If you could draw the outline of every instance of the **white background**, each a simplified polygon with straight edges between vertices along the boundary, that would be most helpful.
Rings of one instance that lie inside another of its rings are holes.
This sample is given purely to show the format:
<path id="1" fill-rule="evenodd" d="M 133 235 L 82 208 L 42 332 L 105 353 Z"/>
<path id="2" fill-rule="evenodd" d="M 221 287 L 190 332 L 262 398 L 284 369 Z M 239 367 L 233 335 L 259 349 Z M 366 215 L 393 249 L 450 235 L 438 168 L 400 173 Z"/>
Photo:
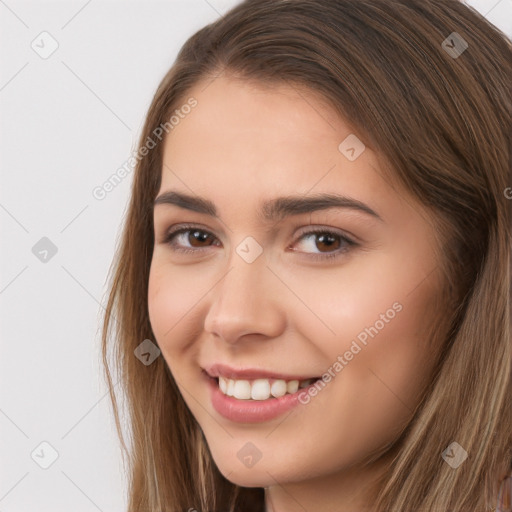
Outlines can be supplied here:
<path id="1" fill-rule="evenodd" d="M 0 141 L 1 145 L 0 220 L 1 251 L 0 298 L 1 345 L 0 360 L 0 512 L 125 511 L 126 480 L 122 473 L 121 456 L 100 363 L 100 319 L 106 299 L 106 279 L 125 212 L 132 179 L 132 172 L 102 201 L 92 196 L 92 190 L 106 181 L 129 157 L 135 146 L 148 107 L 158 83 L 173 62 L 179 49 L 189 36 L 239 2 L 212 0 L 123 1 L 89 0 L 60 2 L 0 0 Z M 512 38 L 512 0 L 476 0 L 469 2 Z M 31 250 L 45 236 L 58 248 L 56 254 L 43 263 Z M 41 51 L 51 49 L 51 39 L 40 40 L 45 30 L 58 42 L 58 49 L 45 60 L 31 47 L 32 42 Z M 59 454 L 55 462 L 45 470 L 34 461 L 51 462 L 51 447 L 39 445 L 45 441 Z"/>

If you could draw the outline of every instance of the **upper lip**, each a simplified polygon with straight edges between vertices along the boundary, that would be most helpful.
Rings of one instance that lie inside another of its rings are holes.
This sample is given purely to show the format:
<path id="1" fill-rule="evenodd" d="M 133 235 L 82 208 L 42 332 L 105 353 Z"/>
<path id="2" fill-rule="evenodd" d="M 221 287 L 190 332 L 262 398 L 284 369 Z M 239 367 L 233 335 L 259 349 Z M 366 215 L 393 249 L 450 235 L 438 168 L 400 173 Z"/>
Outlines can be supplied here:
<path id="1" fill-rule="evenodd" d="M 270 370 L 245 367 L 247 368 L 234 368 L 224 364 L 216 363 L 215 364 L 203 366 L 203 370 L 211 377 L 223 377 L 237 380 L 242 379 L 252 380 L 257 378 L 280 379 L 289 381 L 294 380 L 298 380 L 300 381 L 319 377 L 314 375 L 298 374 L 292 375 Z"/>

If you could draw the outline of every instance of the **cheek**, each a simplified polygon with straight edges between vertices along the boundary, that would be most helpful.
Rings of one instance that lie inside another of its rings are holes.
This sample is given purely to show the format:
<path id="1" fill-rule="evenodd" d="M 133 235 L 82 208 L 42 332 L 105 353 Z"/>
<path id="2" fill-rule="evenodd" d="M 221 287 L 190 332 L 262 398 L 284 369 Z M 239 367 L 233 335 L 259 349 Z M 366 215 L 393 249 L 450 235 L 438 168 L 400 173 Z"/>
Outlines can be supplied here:
<path id="1" fill-rule="evenodd" d="M 153 260 L 150 270 L 148 284 L 148 313 L 153 332 L 160 342 L 164 332 L 172 325 L 172 322 L 167 323 L 169 319 L 167 315 L 169 311 L 174 311 L 174 305 L 172 295 L 167 293 L 168 285 L 165 274 L 161 272 L 157 264 L 156 265 Z"/>
<path id="2" fill-rule="evenodd" d="M 308 270 L 292 275 L 286 275 L 286 280 L 303 304 L 297 303 L 294 321 L 300 323 L 309 340 L 313 340 L 321 345 L 327 354 L 342 350 L 348 350 L 351 340 L 358 338 L 362 340 L 371 339 L 369 331 L 387 332 L 391 324 L 400 323 L 402 330 L 415 330 L 415 325 L 421 325 L 422 316 L 421 312 L 430 293 L 429 286 L 420 285 L 414 290 L 425 274 L 421 262 L 409 263 L 402 261 L 393 254 L 359 256 L 337 270 L 328 272 Z M 308 306 L 309 311 L 305 310 L 304 304 Z"/>
<path id="3" fill-rule="evenodd" d="M 338 391 L 339 410 L 344 411 L 350 403 L 354 411 L 359 409 L 360 429 L 381 420 L 390 425 L 394 422 L 389 415 L 394 413 L 397 420 L 406 417 L 410 409 L 414 409 L 435 362 L 434 351 L 430 343 L 430 334 L 438 319 L 438 273 L 428 274 L 428 263 L 420 258 L 410 258 L 408 262 L 392 255 L 372 260 L 372 264 L 357 263 L 350 268 L 350 272 L 328 277 L 317 274 L 313 284 L 303 273 L 297 281 L 295 289 L 315 314 L 297 316 L 297 323 L 304 337 L 314 341 L 323 354 L 326 365 L 336 376 L 332 382 Z"/>
<path id="4" fill-rule="evenodd" d="M 153 260 L 150 271 L 148 285 L 148 313 L 153 332 L 157 339 L 160 346 L 165 350 L 173 350 L 179 348 L 179 340 L 183 339 L 180 332 L 190 316 L 194 314 L 194 305 L 196 309 L 200 299 L 205 292 L 199 288 L 197 282 L 187 279 L 186 272 L 173 270 L 170 266 L 157 260 Z"/>

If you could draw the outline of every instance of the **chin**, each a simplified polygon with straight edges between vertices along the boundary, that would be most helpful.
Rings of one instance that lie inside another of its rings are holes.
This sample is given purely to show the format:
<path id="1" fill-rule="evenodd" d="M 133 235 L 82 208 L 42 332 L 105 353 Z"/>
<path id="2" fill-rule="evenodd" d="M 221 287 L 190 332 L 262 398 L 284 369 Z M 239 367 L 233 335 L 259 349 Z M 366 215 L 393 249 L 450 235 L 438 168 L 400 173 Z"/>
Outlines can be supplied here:
<path id="1" fill-rule="evenodd" d="M 268 487 L 272 485 L 275 485 L 276 479 L 271 478 L 269 474 L 260 474 L 262 473 L 255 474 L 251 472 L 254 470 L 248 469 L 246 471 L 242 471 L 234 473 L 230 473 L 228 476 L 224 475 L 227 480 L 236 485 L 241 487 L 254 488 L 259 488 Z"/>
<path id="2" fill-rule="evenodd" d="M 268 473 L 263 465 L 259 467 L 245 468 L 241 463 L 238 467 L 234 468 L 230 466 L 217 465 L 218 468 L 222 475 L 229 481 L 237 486 L 251 488 L 260 488 L 275 485 L 276 480 L 281 481 L 278 475 L 271 470 Z"/>

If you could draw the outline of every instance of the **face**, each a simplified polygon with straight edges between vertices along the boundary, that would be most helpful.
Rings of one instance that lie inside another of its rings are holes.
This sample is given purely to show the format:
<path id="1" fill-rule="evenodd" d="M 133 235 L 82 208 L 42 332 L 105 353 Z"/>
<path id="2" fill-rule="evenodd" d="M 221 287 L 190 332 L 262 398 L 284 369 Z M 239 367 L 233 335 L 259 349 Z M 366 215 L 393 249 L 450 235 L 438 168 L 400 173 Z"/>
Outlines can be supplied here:
<path id="1" fill-rule="evenodd" d="M 174 127 L 165 140 L 161 185 L 154 211 L 155 244 L 150 272 L 148 302 L 150 320 L 157 342 L 188 407 L 201 426 L 217 466 L 229 481 L 249 487 L 327 479 L 354 467 L 396 438 L 409 419 L 431 374 L 435 355 L 428 334 L 436 320 L 441 273 L 434 254 L 436 241 L 430 220 L 412 198 L 385 179 L 376 155 L 315 93 L 284 86 L 268 88 L 221 76 L 208 85 L 203 82 L 190 91 L 198 105 Z"/>

